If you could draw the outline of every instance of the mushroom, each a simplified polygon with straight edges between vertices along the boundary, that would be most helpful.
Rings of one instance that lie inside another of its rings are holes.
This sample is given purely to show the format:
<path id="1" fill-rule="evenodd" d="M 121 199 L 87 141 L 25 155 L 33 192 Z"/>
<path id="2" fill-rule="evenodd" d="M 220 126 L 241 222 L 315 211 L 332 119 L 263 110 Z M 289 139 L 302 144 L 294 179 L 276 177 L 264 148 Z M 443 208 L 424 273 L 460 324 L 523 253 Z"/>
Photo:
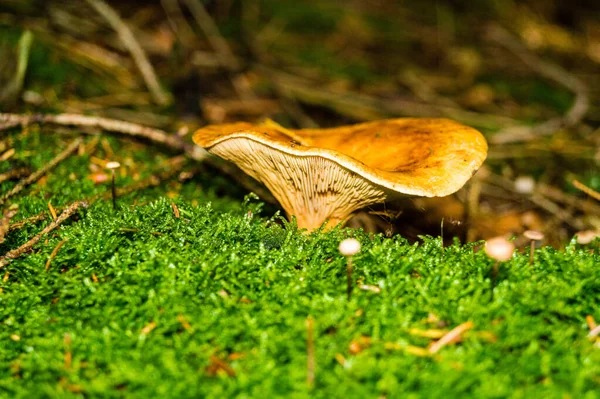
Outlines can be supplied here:
<path id="1" fill-rule="evenodd" d="M 280 203 L 288 216 L 295 216 L 299 227 L 311 230 L 326 224 L 326 229 L 345 222 L 353 212 L 366 206 L 405 196 L 419 196 L 432 197 L 449 195 L 460 189 L 485 160 L 488 146 L 483 136 L 474 129 L 446 119 L 403 118 L 370 122 L 334 128 L 293 130 L 284 128 L 272 122 L 260 125 L 241 123 L 208 126 L 195 131 L 194 142 L 210 152 L 236 164 L 246 173 L 263 183 Z"/>

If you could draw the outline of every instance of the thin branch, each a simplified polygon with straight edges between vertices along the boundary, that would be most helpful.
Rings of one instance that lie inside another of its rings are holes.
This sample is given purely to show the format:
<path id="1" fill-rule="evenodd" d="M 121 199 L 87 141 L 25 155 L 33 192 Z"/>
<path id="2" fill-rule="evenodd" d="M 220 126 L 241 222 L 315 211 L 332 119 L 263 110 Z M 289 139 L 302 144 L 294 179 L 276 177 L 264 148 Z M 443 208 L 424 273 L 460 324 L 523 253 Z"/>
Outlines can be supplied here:
<path id="1" fill-rule="evenodd" d="M 15 230 L 18 230 L 24 227 L 25 225 L 30 224 L 34 224 L 41 221 L 45 220 L 48 216 L 48 212 L 44 211 L 43 212 L 11 224 L 8 228 L 8 232 Z"/>
<path id="2" fill-rule="evenodd" d="M 64 221 L 70 217 L 81 207 L 88 207 L 87 203 L 83 201 L 77 201 L 66 208 L 56 220 L 51 223 L 38 234 L 18 248 L 10 251 L 0 258 L 0 268 L 6 266 L 9 262 L 11 260 L 21 256 L 28 251 L 42 239 L 42 237 L 60 226 Z"/>
<path id="3" fill-rule="evenodd" d="M 140 191 L 148 188 L 157 186 L 177 173 L 181 170 L 184 164 L 180 162 L 173 162 L 172 159 L 169 163 L 169 168 L 163 172 L 159 172 L 144 180 L 138 183 L 121 188 L 117 190 L 117 196 L 123 196 L 136 191 Z M 8 228 L 8 232 L 21 229 L 28 224 L 34 224 L 48 218 L 49 214 L 47 211 L 43 211 L 43 212 L 11 224 Z M 107 199 L 111 197 L 111 193 L 101 193 L 88 198 L 83 201 L 90 205 L 100 199 Z M 57 208 L 57 211 L 62 211 L 64 208 Z"/>
<path id="4" fill-rule="evenodd" d="M 66 148 L 47 164 L 26 178 L 20 181 L 19 183 L 0 198 L 0 206 L 2 206 L 7 200 L 21 191 L 25 187 L 37 181 L 50 170 L 76 150 L 83 141 L 80 137 L 71 142 Z"/>
<path id="5" fill-rule="evenodd" d="M 198 146 L 193 146 L 184 142 L 181 138 L 159 129 L 152 128 L 129 122 L 101 117 L 87 116 L 76 114 L 21 115 L 17 114 L 0 113 L 0 131 L 15 127 L 19 125 L 27 126 L 31 124 L 40 123 L 54 124 L 64 126 L 72 126 L 98 128 L 107 131 L 147 139 L 153 142 L 165 145 L 173 149 L 185 152 L 189 156 L 193 159 L 198 160 L 202 160 L 206 157 L 207 153 Z"/>
<path id="6" fill-rule="evenodd" d="M 179 39 L 184 44 L 190 44 L 190 39 L 195 36 L 191 26 L 187 22 L 179 4 L 179 0 L 160 0 L 162 6 L 166 14 L 169 23 L 172 29 Z"/>
<path id="7" fill-rule="evenodd" d="M 168 95 L 162 89 L 155 72 L 144 51 L 140 45 L 129 27 L 120 17 L 116 11 L 102 0 L 86 0 L 111 26 L 117 33 L 123 44 L 130 53 L 142 75 L 147 86 L 157 103 L 161 105 L 169 104 L 171 101 Z"/>
<path id="8" fill-rule="evenodd" d="M 238 73 L 240 69 L 240 62 L 234 55 L 229 45 L 220 32 L 217 26 L 205 8 L 201 1 L 197 0 L 184 0 L 197 23 L 210 43 L 211 47 L 217 52 L 217 57 L 222 65 L 230 72 L 229 78 L 232 85 L 240 98 L 245 99 L 256 98 L 255 94 L 249 86 L 244 75 Z"/>
<path id="9" fill-rule="evenodd" d="M 45 265 L 45 271 L 48 271 L 50 267 L 52 261 L 58 253 L 60 249 L 68 239 L 66 238 L 62 240 L 61 240 L 53 250 L 50 255 L 50 256 Z"/>
<path id="10" fill-rule="evenodd" d="M 197 23 L 204 33 L 214 50 L 218 52 L 220 59 L 221 57 L 222 64 L 232 71 L 237 70 L 238 64 L 234 55 L 229 45 L 219 31 L 217 26 L 206 10 L 202 3 L 198 0 L 184 0 Z"/>
<path id="11" fill-rule="evenodd" d="M 16 71 L 14 76 L 0 88 L 0 104 L 6 105 L 7 103 L 11 104 L 15 102 L 22 88 L 27 68 L 31 46 L 33 39 L 33 34 L 28 30 L 21 35 L 18 44 L 18 51 Z"/>
<path id="12" fill-rule="evenodd" d="M 434 105 L 416 101 L 397 98 L 383 99 L 363 94 L 346 91 L 330 89 L 323 86 L 322 82 L 299 77 L 267 67 L 259 65 L 255 69 L 269 81 L 273 81 L 287 93 L 303 103 L 322 106 L 333 110 L 341 115 L 347 116 L 355 120 L 373 120 L 391 117 L 404 116 L 432 117 L 447 116 L 469 125 L 494 129 L 517 125 L 517 121 L 507 117 L 477 113 L 446 105 Z"/>
<path id="13" fill-rule="evenodd" d="M 562 222 L 565 223 L 578 230 L 582 230 L 584 226 L 581 221 L 573 217 L 572 213 L 563 208 L 545 196 L 538 190 L 529 195 L 524 195 L 517 192 L 514 186 L 514 182 L 499 175 L 491 172 L 486 168 L 482 168 L 479 173 L 481 173 L 484 182 L 500 187 L 503 189 L 513 193 L 521 195 L 539 207 L 544 209 Z"/>
<path id="14" fill-rule="evenodd" d="M 589 93 L 586 85 L 574 75 L 560 66 L 542 58 L 533 53 L 505 29 L 494 24 L 488 29 L 487 34 L 490 39 L 503 46 L 515 55 L 531 69 L 546 78 L 552 80 L 571 91 L 575 94 L 575 100 L 566 114 L 559 118 L 552 119 L 532 127 L 526 126 L 505 129 L 492 137 L 491 141 L 495 143 L 505 143 L 531 140 L 541 135 L 551 134 L 563 126 L 573 126 L 581 122 L 589 108 Z"/>
<path id="15" fill-rule="evenodd" d="M 31 173 L 31 169 L 24 167 L 20 168 L 17 168 L 6 171 L 8 172 L 0 173 L 0 183 L 1 183 L 8 180 L 20 178 L 27 175 Z"/>
<path id="16" fill-rule="evenodd" d="M 470 321 L 463 323 L 453 329 L 437 341 L 432 344 L 428 349 L 429 353 L 434 354 L 438 352 L 441 349 L 448 344 L 452 342 L 465 332 L 474 327 L 474 323 Z"/>
<path id="17" fill-rule="evenodd" d="M 17 214 L 18 210 L 18 206 L 15 204 L 8 209 L 3 212 L 2 218 L 0 221 L 0 244 L 5 241 L 5 236 L 9 229 L 11 219 Z"/>
<path id="18" fill-rule="evenodd" d="M 575 187 L 591 197 L 599 201 L 600 201 L 600 193 L 585 185 L 577 180 L 573 180 L 572 184 Z"/>
<path id="19" fill-rule="evenodd" d="M 600 206 L 592 201 L 588 201 L 573 195 L 567 194 L 558 188 L 541 183 L 536 185 L 536 191 L 542 195 L 554 201 L 562 203 L 586 213 L 596 214 L 600 215 Z"/>
<path id="20" fill-rule="evenodd" d="M 266 202 L 271 203 L 277 203 L 270 193 L 234 165 L 209 156 L 208 152 L 200 146 L 187 143 L 179 136 L 170 134 L 162 130 L 118 120 L 99 117 L 93 117 L 76 114 L 39 115 L 0 114 L 0 131 L 20 125 L 25 126 L 36 123 L 46 123 L 66 126 L 89 127 L 98 128 L 108 131 L 146 139 L 185 153 L 192 160 L 205 162 L 225 174 L 231 177 L 246 189 L 254 192 Z"/>

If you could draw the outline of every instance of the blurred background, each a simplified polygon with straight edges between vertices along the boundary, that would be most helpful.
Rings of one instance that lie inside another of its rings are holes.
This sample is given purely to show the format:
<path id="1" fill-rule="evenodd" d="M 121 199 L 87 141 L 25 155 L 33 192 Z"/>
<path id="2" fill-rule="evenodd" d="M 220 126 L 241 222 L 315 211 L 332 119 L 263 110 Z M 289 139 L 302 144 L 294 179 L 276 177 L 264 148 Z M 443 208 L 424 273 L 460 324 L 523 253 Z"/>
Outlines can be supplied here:
<path id="1" fill-rule="evenodd" d="M 578 232 L 600 230 L 600 176 L 600 1 L 539 1 L 483 0 L 462 1 L 324 0 L 193 0 L 129 1 L 86 0 L 74 1 L 1 0 L 0 5 L 0 110 L 17 114 L 70 112 L 125 120 L 184 134 L 206 124 L 242 120 L 256 122 L 270 118 L 287 127 L 325 127 L 376 119 L 409 116 L 450 118 L 483 131 L 490 145 L 488 160 L 475 177 L 459 193 L 444 199 L 409 199 L 364 210 L 348 225 L 390 235 L 399 233 L 411 239 L 428 234 L 470 241 L 500 235 L 519 235 L 528 228 L 546 233 L 545 243 L 563 247 Z"/>

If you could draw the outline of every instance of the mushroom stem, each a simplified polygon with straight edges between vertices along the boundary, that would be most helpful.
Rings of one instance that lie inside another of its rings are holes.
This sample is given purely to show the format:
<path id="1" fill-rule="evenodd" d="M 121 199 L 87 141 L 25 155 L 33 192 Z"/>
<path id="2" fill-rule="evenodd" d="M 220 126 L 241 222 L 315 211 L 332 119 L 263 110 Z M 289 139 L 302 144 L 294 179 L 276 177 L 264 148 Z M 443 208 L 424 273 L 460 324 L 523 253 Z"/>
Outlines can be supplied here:
<path id="1" fill-rule="evenodd" d="M 352 289 L 353 284 L 352 283 L 352 272 L 353 274 L 352 258 L 350 255 L 347 259 L 347 299 L 349 300 L 351 299 Z"/>
<path id="2" fill-rule="evenodd" d="M 531 240 L 530 247 L 530 253 L 529 264 L 532 265 L 534 260 L 535 245 L 535 241 L 533 240 Z"/>

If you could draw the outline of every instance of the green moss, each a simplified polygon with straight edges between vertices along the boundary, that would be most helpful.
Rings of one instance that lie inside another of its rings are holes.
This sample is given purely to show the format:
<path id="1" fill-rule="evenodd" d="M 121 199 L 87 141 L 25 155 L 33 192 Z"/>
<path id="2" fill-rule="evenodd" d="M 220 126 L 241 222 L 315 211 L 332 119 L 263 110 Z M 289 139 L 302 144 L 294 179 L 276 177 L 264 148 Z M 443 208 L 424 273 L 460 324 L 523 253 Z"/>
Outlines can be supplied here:
<path id="1" fill-rule="evenodd" d="M 600 255 L 571 245 L 561 252 L 548 247 L 537 251 L 532 267 L 526 255 L 518 255 L 501 266 L 492 300 L 490 278 L 493 262 L 471 244 L 442 247 L 438 238 L 424 237 L 421 244 L 410 244 L 399 236 L 390 239 L 347 229 L 307 234 L 298 231 L 296 226 L 262 211 L 262 205 L 252 198 L 242 201 L 235 192 L 216 193 L 223 189 L 217 180 L 201 175 L 197 179 L 183 183 L 169 183 L 119 199 L 120 209 L 114 212 L 109 201 L 97 201 L 35 247 L 35 251 L 12 262 L 0 287 L 0 396 L 9 397 L 357 397 L 564 397 L 594 397 L 599 388 L 600 352 L 587 338 L 586 315 L 600 320 L 597 299 L 600 295 Z M 90 156 L 69 158 L 51 173 L 42 189 L 35 185 L 14 201 L 20 203 L 20 218 L 46 210 L 49 199 L 57 206 L 108 189 L 85 181 Z M 425 320 L 431 312 L 452 327 L 469 320 L 475 327 L 461 343 L 446 346 L 435 357 L 419 357 L 402 350 L 390 350 L 386 345 L 427 347 L 431 340 L 410 334 L 410 328 L 438 328 Z M 33 132 L 19 138 L 19 160 L 37 168 L 51 157 L 66 140 Z M 379 294 L 355 288 L 351 301 L 346 299 L 345 260 L 337 251 L 338 242 L 349 235 L 360 240 L 364 249 L 354 258 L 355 279 L 382 289 Z M 156 165 L 169 156 L 148 148 L 126 146 L 111 138 L 110 143 L 121 158 L 134 157 L 141 174 L 149 174 L 148 163 Z M 306 385 L 306 319 L 310 314 L 315 320 L 316 382 L 312 392 Z M 44 223 L 11 233 L 0 251 L 18 246 L 42 228 Z M 211 372 L 211 355 L 224 360 L 236 376 Z M 370 345 L 354 356 L 348 351 L 351 341 L 363 335 L 370 337 Z M 176 194 L 180 217 L 176 219 L 167 193 Z M 56 245 L 67 239 L 45 272 L 44 267 Z M 35 145 L 56 150 L 26 154 Z M 124 186 L 133 182 L 127 175 L 117 181 Z M 69 368 L 65 362 L 65 353 L 72 354 Z M 106 157 L 99 148 L 95 156 Z M 13 183 L 3 183 L 3 191 Z"/>

